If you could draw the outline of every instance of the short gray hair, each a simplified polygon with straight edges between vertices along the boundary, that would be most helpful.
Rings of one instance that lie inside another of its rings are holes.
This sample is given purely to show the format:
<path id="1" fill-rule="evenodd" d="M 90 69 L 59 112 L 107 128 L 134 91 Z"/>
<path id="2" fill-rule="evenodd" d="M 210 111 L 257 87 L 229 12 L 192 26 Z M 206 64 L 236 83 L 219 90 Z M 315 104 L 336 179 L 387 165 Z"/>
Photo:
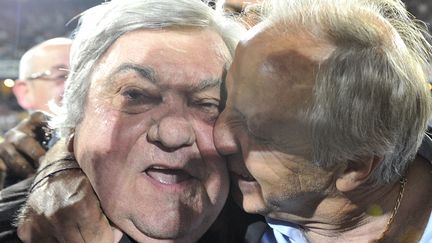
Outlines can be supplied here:
<path id="1" fill-rule="evenodd" d="M 208 28 L 218 33 L 222 38 L 230 52 L 227 58 L 227 66 L 229 66 L 235 49 L 241 34 L 245 31 L 243 26 L 219 12 L 212 9 L 207 5 L 199 0 L 112 0 L 87 10 L 81 15 L 79 27 L 75 34 L 71 51 L 71 68 L 69 77 L 67 81 L 62 106 L 53 109 L 56 114 L 49 125 L 59 130 L 61 138 L 69 136 L 75 127 L 81 122 L 90 85 L 90 79 L 93 71 L 98 61 L 112 44 L 120 37 L 126 33 L 136 30 L 143 29 L 188 28 Z"/>
<path id="2" fill-rule="evenodd" d="M 330 56 L 320 63 L 314 90 L 313 105 L 307 108 L 305 120 L 309 125 L 313 147 L 313 156 L 316 163 L 324 167 L 334 166 L 338 163 L 374 155 L 383 159 L 372 174 L 369 183 L 383 183 L 395 181 L 403 175 L 410 161 L 414 158 L 423 138 L 431 112 L 431 96 L 426 84 L 427 78 L 423 68 L 431 58 L 431 45 L 425 40 L 428 35 L 425 26 L 418 22 L 407 12 L 403 3 L 398 0 L 315 0 L 285 1 L 275 0 L 267 4 L 268 24 L 274 25 L 280 33 L 291 34 L 300 31 L 320 41 L 331 44 L 334 48 Z"/>

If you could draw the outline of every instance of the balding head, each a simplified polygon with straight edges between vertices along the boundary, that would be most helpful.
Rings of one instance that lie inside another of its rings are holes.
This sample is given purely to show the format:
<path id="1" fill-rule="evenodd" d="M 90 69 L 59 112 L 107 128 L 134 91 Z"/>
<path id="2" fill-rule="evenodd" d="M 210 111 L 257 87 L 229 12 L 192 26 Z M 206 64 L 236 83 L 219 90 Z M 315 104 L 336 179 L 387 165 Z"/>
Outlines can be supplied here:
<path id="1" fill-rule="evenodd" d="M 19 73 L 19 79 L 24 80 L 29 76 L 34 73 L 38 66 L 42 66 L 45 64 L 39 64 L 45 59 L 47 59 L 47 53 L 58 52 L 63 52 L 59 49 L 69 49 L 71 44 L 72 44 L 72 40 L 67 38 L 61 37 L 50 39 L 38 44 L 27 51 L 23 55 L 20 60 Z"/>
<path id="2" fill-rule="evenodd" d="M 49 111 L 48 102 L 52 100 L 57 103 L 60 103 L 63 94 L 64 78 L 66 72 L 69 68 L 69 57 L 70 47 L 72 43 L 71 39 L 59 37 L 47 40 L 29 49 L 22 57 L 20 61 L 19 76 L 13 91 L 21 107 L 28 110 L 36 110 Z"/>

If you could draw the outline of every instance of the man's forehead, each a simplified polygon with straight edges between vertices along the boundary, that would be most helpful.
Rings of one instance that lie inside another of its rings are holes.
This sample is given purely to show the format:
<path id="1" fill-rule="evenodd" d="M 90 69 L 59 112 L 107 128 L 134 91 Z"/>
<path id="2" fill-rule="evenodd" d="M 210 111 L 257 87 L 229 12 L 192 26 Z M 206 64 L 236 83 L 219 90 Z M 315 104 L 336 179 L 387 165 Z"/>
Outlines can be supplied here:
<path id="1" fill-rule="evenodd" d="M 310 86 L 314 84 L 314 78 L 318 67 L 318 63 L 302 53 L 294 49 L 288 49 L 280 51 L 274 52 L 269 53 L 266 57 L 264 61 L 260 71 L 265 75 L 272 75 L 275 79 L 285 83 L 291 86 L 295 85 L 298 86 Z"/>
<path id="2" fill-rule="evenodd" d="M 70 45 L 66 44 L 64 45 L 54 45 L 46 46 L 35 51 L 30 60 L 31 65 L 33 71 L 46 71 L 41 69 L 47 69 L 59 67 L 68 67 L 69 63 Z"/>
<path id="3" fill-rule="evenodd" d="M 198 88 L 199 84 L 197 82 L 217 81 L 218 85 L 225 67 L 225 60 L 219 53 L 220 46 L 214 46 L 213 43 L 220 45 L 224 45 L 223 41 L 219 35 L 213 31 L 201 30 L 141 30 L 133 31 L 123 35 L 113 44 L 99 61 L 93 74 L 96 79 L 103 80 L 110 76 L 124 75 L 128 73 L 147 80 L 156 85 L 182 86 L 186 87 L 191 86 Z"/>
<path id="4" fill-rule="evenodd" d="M 70 45 L 66 44 L 62 45 L 51 45 L 42 47 L 36 50 L 33 56 L 34 59 L 39 59 L 43 60 L 44 59 L 56 58 L 60 58 L 69 57 L 70 51 Z"/>
<path id="5" fill-rule="evenodd" d="M 270 24 L 264 22 L 254 27 L 246 34 L 244 39 L 240 43 L 239 45 L 250 49 L 254 49 L 260 52 L 268 54 L 275 52 L 279 53 L 290 52 L 290 50 L 295 50 L 300 55 L 308 58 L 317 62 L 319 62 L 327 58 L 334 50 L 335 46 L 323 37 L 318 37 L 307 31 L 302 30 L 295 26 L 284 26 L 281 24 Z"/>
<path id="6" fill-rule="evenodd" d="M 260 25 L 251 32 L 241 43 L 236 54 L 236 59 L 233 66 L 233 71 L 236 80 L 243 76 L 254 76 L 248 81 L 249 85 L 266 88 L 265 85 L 274 85 L 287 88 L 295 86 L 298 88 L 305 87 L 310 87 L 314 85 L 316 74 L 320 63 L 329 57 L 336 47 L 324 40 L 319 40 L 306 33 L 284 33 L 276 28 L 264 25 Z M 256 80 L 251 85 L 251 80 Z"/>
<path id="7" fill-rule="evenodd" d="M 71 44 L 49 44 L 51 45 L 46 45 L 42 46 L 35 51 L 34 55 L 37 56 L 41 56 L 54 55 L 52 56 L 61 55 L 69 55 Z"/>
<path id="8" fill-rule="evenodd" d="M 220 51 L 229 51 L 223 41 L 221 36 L 214 31 L 209 29 L 195 28 L 186 28 L 184 29 L 170 29 L 152 30 L 142 29 L 129 32 L 123 35 L 114 42 L 109 48 L 106 53 L 111 53 L 114 50 L 121 55 L 124 50 L 132 51 L 128 54 L 130 61 L 134 58 L 148 58 L 148 55 L 151 55 L 153 60 L 156 61 L 161 60 L 163 56 L 168 59 L 175 58 L 174 54 L 178 54 L 184 61 L 191 61 L 205 58 L 205 54 L 219 54 Z M 102 56 L 102 60 L 108 56 L 106 54 Z"/>
<path id="9" fill-rule="evenodd" d="M 261 113 L 272 112 L 278 115 L 289 116 L 296 113 L 298 109 L 305 106 L 310 100 L 312 96 L 312 91 L 315 84 L 315 78 L 319 65 L 319 61 L 315 60 L 315 56 L 310 55 L 304 48 L 314 48 L 311 44 L 303 42 L 302 38 L 296 39 L 296 36 L 283 36 L 259 30 L 242 43 L 238 53 L 239 57 L 236 61 L 233 67 L 233 82 L 229 84 L 235 86 L 235 91 L 231 92 L 234 103 L 242 110 L 249 115 Z"/>

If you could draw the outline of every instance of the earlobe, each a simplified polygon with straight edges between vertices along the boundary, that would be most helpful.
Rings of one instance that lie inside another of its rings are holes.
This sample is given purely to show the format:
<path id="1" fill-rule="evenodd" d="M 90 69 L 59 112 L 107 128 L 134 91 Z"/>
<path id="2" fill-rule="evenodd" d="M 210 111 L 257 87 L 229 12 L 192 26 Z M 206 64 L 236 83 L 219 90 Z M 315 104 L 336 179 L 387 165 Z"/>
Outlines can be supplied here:
<path id="1" fill-rule="evenodd" d="M 338 178 L 336 180 L 336 187 L 338 191 L 344 192 L 348 192 L 353 190 L 368 180 L 374 170 L 380 162 L 382 158 L 375 156 L 367 158 L 356 161 L 348 161 L 348 165 Z"/>
<path id="2" fill-rule="evenodd" d="M 29 110 L 33 107 L 31 107 L 31 103 L 28 96 L 29 90 L 28 84 L 26 81 L 22 80 L 16 80 L 15 84 L 12 90 L 19 104 L 23 109 Z"/>

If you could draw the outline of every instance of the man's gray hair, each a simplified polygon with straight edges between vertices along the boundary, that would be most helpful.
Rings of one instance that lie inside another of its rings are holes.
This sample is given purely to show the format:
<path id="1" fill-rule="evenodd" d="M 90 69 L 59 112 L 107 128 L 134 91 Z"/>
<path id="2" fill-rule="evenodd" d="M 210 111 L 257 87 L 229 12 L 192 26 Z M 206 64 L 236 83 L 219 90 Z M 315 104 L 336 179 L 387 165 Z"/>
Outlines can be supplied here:
<path id="1" fill-rule="evenodd" d="M 275 26 L 280 34 L 304 33 L 321 42 L 332 45 L 334 49 L 329 56 L 320 62 L 314 89 L 313 105 L 307 108 L 305 119 L 311 131 L 314 161 L 324 167 L 330 167 L 340 163 L 375 156 L 382 159 L 368 182 L 383 183 L 395 181 L 403 175 L 410 161 L 414 158 L 423 138 L 431 112 L 431 99 L 424 70 L 426 63 L 431 60 L 431 45 L 426 41 L 427 29 L 420 23 L 414 20 L 400 0 L 317 0 L 283 1 L 270 1 L 270 8 L 266 9 L 268 16 L 267 23 Z"/>
<path id="2" fill-rule="evenodd" d="M 113 43 L 124 34 L 135 30 L 144 29 L 155 30 L 169 28 L 207 28 L 214 31 L 220 35 L 231 53 L 224 55 L 227 60 L 227 69 L 230 64 L 235 48 L 244 29 L 242 25 L 227 17 L 221 12 L 215 11 L 199 0 L 113 0 L 87 10 L 81 15 L 79 27 L 75 35 L 71 51 L 71 65 L 70 74 L 66 84 L 62 108 L 53 108 L 57 114 L 51 122 L 51 126 L 59 129 L 61 137 L 68 137 L 83 118 L 84 108 L 90 85 L 91 76 L 98 61 Z M 220 51 L 218 47 L 214 46 L 216 51 Z"/>

